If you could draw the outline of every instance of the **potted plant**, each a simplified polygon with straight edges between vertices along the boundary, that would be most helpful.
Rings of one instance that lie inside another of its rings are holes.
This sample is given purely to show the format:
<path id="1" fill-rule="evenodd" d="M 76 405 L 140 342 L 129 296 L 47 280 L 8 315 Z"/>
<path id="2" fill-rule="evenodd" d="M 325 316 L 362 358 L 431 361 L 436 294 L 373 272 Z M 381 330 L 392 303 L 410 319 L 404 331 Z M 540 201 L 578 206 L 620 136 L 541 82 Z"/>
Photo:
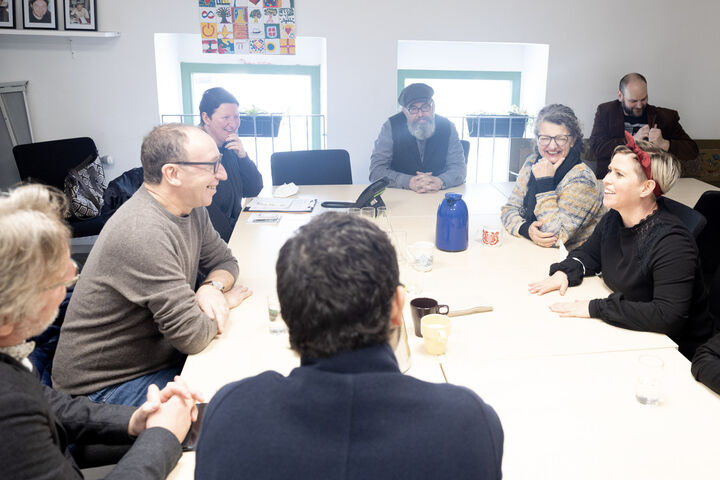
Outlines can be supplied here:
<path id="1" fill-rule="evenodd" d="M 524 110 L 514 105 L 506 114 L 490 114 L 486 112 L 476 113 L 466 115 L 466 120 L 470 137 L 523 137 L 525 132 L 529 117 Z"/>
<path id="2" fill-rule="evenodd" d="M 240 125 L 238 129 L 238 136 L 243 137 L 278 137 L 279 128 L 282 118 L 282 114 L 271 114 L 258 108 L 254 104 L 250 109 L 246 109 L 240 116 Z"/>

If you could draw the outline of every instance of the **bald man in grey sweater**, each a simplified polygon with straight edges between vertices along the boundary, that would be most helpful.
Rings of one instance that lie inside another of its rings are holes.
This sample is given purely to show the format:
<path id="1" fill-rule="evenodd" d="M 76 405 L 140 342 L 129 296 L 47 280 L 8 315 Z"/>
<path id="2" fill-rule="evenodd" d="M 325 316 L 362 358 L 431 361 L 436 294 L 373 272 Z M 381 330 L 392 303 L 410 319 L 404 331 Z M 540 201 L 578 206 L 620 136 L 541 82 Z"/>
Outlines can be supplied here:
<path id="1" fill-rule="evenodd" d="M 212 227 L 205 207 L 210 204 L 218 182 L 226 178 L 215 142 L 198 128 L 181 125 L 164 125 L 153 130 L 144 140 L 141 154 L 146 182 L 111 218 L 103 229 L 89 256 L 71 300 L 61 332 L 53 368 L 53 386 L 74 395 L 87 395 L 94 401 L 130 405 L 142 405 L 148 384 L 155 383 L 161 388 L 181 370 L 186 355 L 200 352 L 223 328 L 231 309 L 252 293 L 247 288 L 233 285 L 238 273 L 238 265 L 227 245 Z M 195 291 L 198 269 L 210 272 L 205 282 Z"/>

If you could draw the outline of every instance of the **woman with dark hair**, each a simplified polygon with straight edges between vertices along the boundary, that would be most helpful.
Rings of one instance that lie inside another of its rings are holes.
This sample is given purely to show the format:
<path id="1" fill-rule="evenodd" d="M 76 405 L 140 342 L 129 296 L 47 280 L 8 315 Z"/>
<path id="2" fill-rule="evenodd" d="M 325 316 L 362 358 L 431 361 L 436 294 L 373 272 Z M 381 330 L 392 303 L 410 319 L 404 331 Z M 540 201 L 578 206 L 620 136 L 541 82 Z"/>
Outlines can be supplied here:
<path id="1" fill-rule="evenodd" d="M 580 284 L 585 276 L 601 274 L 605 283 L 614 292 L 607 298 L 552 304 L 550 309 L 565 317 L 598 318 L 612 325 L 628 329 L 666 334 L 678 344 L 680 352 L 690 359 L 697 347 L 709 338 L 713 325 L 708 315 L 698 251 L 693 237 L 680 220 L 666 209 L 662 194 L 670 190 L 680 175 L 679 163 L 672 155 L 645 141 L 636 141 L 627 133 L 628 146 L 616 146 L 604 184 L 604 205 L 611 209 L 601 220 L 588 240 L 580 247 L 570 252 L 565 260 L 550 266 L 550 277 L 529 285 L 529 292 L 540 295 L 556 290 L 563 296 L 568 287 Z"/>
<path id="2" fill-rule="evenodd" d="M 540 111 L 535 123 L 536 144 L 534 153 L 526 161 L 520 172 L 508 202 L 501 210 L 503 224 L 509 233 L 516 236 L 523 236 L 544 247 L 552 247 L 560 240 L 568 248 L 574 248 L 582 244 L 590 235 L 604 212 L 602 204 L 602 191 L 592 170 L 582 162 L 580 156 L 584 149 L 582 132 L 575 114 L 568 106 L 553 104 L 545 107 Z"/>
<path id="3" fill-rule="evenodd" d="M 208 209 L 214 228 L 227 243 L 242 209 L 242 197 L 255 197 L 263 188 L 262 177 L 255 164 L 247 154 L 237 132 L 240 123 L 239 104 L 236 98 L 224 88 L 216 87 L 205 91 L 199 106 L 201 118 L 200 127 L 214 139 L 222 156 L 222 164 L 228 175 L 227 180 L 220 182 L 212 202 Z"/>

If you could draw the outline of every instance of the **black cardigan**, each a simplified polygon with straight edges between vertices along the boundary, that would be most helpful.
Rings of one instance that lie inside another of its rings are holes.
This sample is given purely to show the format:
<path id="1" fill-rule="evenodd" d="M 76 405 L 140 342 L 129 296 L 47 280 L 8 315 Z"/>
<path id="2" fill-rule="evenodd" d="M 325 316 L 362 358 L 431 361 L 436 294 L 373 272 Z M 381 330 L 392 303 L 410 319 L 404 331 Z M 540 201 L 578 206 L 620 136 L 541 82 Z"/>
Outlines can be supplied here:
<path id="1" fill-rule="evenodd" d="M 602 219 L 591 236 L 583 245 L 569 253 L 567 259 L 550 267 L 550 275 L 559 270 L 567 273 L 570 286 L 581 284 L 583 276 L 602 274 L 604 282 L 614 291 L 608 298 L 590 300 L 589 315 L 621 328 L 666 334 L 678 344 L 680 351 L 690 359 L 697 347 L 709 338 L 713 326 L 708 314 L 698 253 L 694 239 L 679 219 L 666 210 L 660 197 L 657 210 L 637 225 L 629 228 L 624 227 L 620 213 L 611 209 Z"/>

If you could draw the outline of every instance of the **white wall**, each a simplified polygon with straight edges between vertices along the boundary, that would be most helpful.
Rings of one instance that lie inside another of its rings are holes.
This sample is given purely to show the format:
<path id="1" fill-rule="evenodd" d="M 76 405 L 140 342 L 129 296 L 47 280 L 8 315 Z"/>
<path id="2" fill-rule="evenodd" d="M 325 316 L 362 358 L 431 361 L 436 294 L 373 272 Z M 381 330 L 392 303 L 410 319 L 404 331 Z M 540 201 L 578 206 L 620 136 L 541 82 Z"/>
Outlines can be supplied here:
<path id="1" fill-rule="evenodd" d="M 654 0 L 587 2 L 508 0 L 500 2 L 447 0 L 439 3 L 425 0 L 363 1 L 297 0 L 298 35 L 327 39 L 327 74 L 328 148 L 348 148 L 354 164 L 353 174 L 357 182 L 365 181 L 370 152 L 381 122 L 396 110 L 397 41 L 408 40 L 531 43 L 550 45 L 546 102 L 562 102 L 574 108 L 589 134 L 596 104 L 614 98 L 620 75 L 637 69 L 648 77 L 650 102 L 680 110 L 683 126 L 695 138 L 720 138 L 717 79 L 720 75 L 717 50 L 720 45 L 720 29 L 716 28 L 720 3 L 707 1 L 689 2 Z M 99 29 L 123 32 L 119 39 L 79 39 L 72 41 L 77 54 L 72 58 L 66 40 L 51 38 L 20 38 L 0 35 L 0 81 L 29 80 L 29 104 L 37 141 L 83 135 L 93 136 L 103 153 L 112 153 L 118 164 L 108 172 L 111 177 L 139 164 L 139 148 L 143 135 L 159 121 L 154 44 L 154 33 L 198 33 L 196 1 L 169 0 L 99 0 Z"/>

